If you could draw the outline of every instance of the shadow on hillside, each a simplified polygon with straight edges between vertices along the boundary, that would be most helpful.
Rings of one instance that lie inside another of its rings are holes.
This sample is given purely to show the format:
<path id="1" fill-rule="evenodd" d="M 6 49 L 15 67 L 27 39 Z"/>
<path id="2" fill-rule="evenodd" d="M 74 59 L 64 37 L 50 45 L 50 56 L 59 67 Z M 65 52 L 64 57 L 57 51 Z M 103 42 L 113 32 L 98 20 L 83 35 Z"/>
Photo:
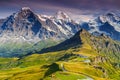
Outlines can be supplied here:
<path id="1" fill-rule="evenodd" d="M 35 51 L 31 52 L 26 55 L 24 56 L 26 56 L 36 53 L 43 54 L 41 53 L 53 52 L 65 50 L 72 48 L 75 48 L 80 46 L 81 44 L 82 46 L 82 41 L 80 36 L 81 30 L 77 32 L 74 36 L 69 39 L 68 39 L 63 42 L 62 42 L 59 44 L 55 46 L 50 47 L 42 49 L 41 51 Z"/>
<path id="2" fill-rule="evenodd" d="M 55 46 L 54 46 L 47 48 L 42 49 L 40 52 L 37 53 L 40 53 L 52 52 L 56 51 L 67 50 L 67 49 L 76 47 L 82 44 L 82 42 L 80 36 L 79 37 L 80 32 L 79 32 L 77 33 L 76 34 L 76 35 L 67 40 L 66 40 L 63 42 Z"/>
<path id="3" fill-rule="evenodd" d="M 57 72 L 55 71 L 60 71 L 59 67 L 60 66 L 55 63 L 54 63 L 48 66 L 43 66 L 43 68 L 48 68 L 48 69 L 45 74 L 44 77 L 45 78 L 47 76 L 51 76 L 52 78 L 53 73 Z"/>

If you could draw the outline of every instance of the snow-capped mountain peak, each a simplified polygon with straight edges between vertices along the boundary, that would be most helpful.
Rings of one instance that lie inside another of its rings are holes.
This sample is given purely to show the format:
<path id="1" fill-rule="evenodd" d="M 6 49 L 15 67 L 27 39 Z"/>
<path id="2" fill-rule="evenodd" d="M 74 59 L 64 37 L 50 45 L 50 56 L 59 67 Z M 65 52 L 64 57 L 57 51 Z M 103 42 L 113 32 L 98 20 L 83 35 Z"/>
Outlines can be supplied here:
<path id="1" fill-rule="evenodd" d="M 8 17 L 1 27 L 0 28 L 0 34 L 1 32 L 0 36 L 4 36 L 5 35 L 10 36 L 14 36 L 18 38 L 20 37 L 18 36 L 21 36 L 28 40 L 33 40 L 34 43 L 35 41 L 35 43 L 39 41 L 51 38 L 58 39 L 63 39 L 68 38 L 74 34 L 78 31 L 80 26 L 75 26 L 77 25 L 71 22 L 70 23 L 70 19 L 69 17 L 66 13 L 59 11 L 56 16 L 56 17 L 49 16 L 43 15 L 39 15 L 33 12 L 30 8 L 26 7 L 23 7 L 22 9 Z"/>
<path id="2" fill-rule="evenodd" d="M 43 15 L 39 14 L 41 15 L 37 15 L 40 20 L 42 21 L 46 21 L 48 19 L 52 19 L 53 17 L 54 16 Z"/>
<path id="3" fill-rule="evenodd" d="M 32 10 L 28 7 L 22 7 L 21 9 L 22 11 L 25 10 Z"/>
<path id="4" fill-rule="evenodd" d="M 60 18 L 58 19 L 63 18 L 69 18 L 69 16 L 65 13 L 61 11 L 58 11 L 57 14 L 57 18 Z"/>
<path id="5" fill-rule="evenodd" d="M 120 21 L 120 17 L 116 14 L 112 12 L 110 12 L 103 15 L 100 15 L 99 17 L 100 21 L 104 23 L 107 22 L 115 22 Z"/>
<path id="6" fill-rule="evenodd" d="M 116 31 L 120 32 L 120 17 L 116 14 L 112 12 L 110 13 L 108 13 L 104 15 L 99 16 L 100 21 L 103 23 L 104 23 L 108 22 L 111 26 L 113 26 Z"/>
<path id="7" fill-rule="evenodd" d="M 68 14 L 62 11 L 58 11 L 55 16 L 56 19 L 67 21 L 71 21 L 71 18 L 67 15 Z"/>
<path id="8" fill-rule="evenodd" d="M 89 24 L 83 26 L 86 28 L 87 26 L 87 30 L 91 33 L 97 35 L 95 34 L 99 34 L 103 33 L 109 36 L 113 39 L 118 40 L 120 40 L 120 16 L 118 15 L 117 14 L 117 13 L 110 12 L 99 16 L 95 19 L 87 23 Z"/>

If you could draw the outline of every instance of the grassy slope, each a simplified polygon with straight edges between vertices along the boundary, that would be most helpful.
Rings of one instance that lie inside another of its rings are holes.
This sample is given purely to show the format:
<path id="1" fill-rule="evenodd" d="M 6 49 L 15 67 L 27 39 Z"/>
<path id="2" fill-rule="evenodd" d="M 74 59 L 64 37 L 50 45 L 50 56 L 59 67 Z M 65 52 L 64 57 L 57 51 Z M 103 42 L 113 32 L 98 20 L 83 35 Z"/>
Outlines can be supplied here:
<path id="1" fill-rule="evenodd" d="M 79 80 L 84 79 L 91 78 L 95 80 L 119 80 L 120 76 L 120 68 L 115 66 L 112 64 L 117 62 L 117 59 L 114 60 L 115 57 L 111 58 L 114 54 L 113 54 L 110 49 L 110 52 L 105 53 L 106 51 L 107 50 L 102 51 L 97 47 L 95 47 L 99 45 L 99 47 L 104 46 L 101 44 L 106 42 L 106 40 L 106 38 L 102 37 L 102 43 L 96 43 L 95 41 L 89 40 L 94 38 L 94 40 L 100 40 L 100 39 L 96 37 L 92 37 L 87 33 L 82 32 L 80 35 L 81 36 L 82 44 L 76 46 L 74 43 L 72 47 L 71 45 L 72 45 L 72 42 L 70 46 L 70 48 L 68 44 L 64 50 L 64 46 L 61 50 L 58 51 L 50 52 L 43 54 L 33 54 L 19 59 L 15 58 L 1 58 L 0 61 L 0 80 L 23 80 L 64 80 Z M 113 42 L 112 40 L 107 40 L 107 41 L 111 41 L 109 43 L 111 45 L 115 43 L 115 44 L 119 44 L 117 42 Z M 54 47 L 53 49 L 55 49 Z M 111 52 L 111 55 L 110 53 Z"/>
<path id="2" fill-rule="evenodd" d="M 17 58 L 15 62 L 12 62 L 14 61 L 5 64 L 5 65 L 9 65 L 9 67 L 7 66 L 2 67 L 0 72 L 1 76 L 0 79 L 17 80 L 15 79 L 30 80 L 32 79 L 37 80 L 43 79 L 48 80 L 52 79 L 50 78 L 57 80 L 65 80 L 67 78 L 66 75 L 70 77 L 69 78 L 69 80 L 83 79 L 87 77 L 85 76 L 88 76 L 97 80 L 98 80 L 102 79 L 103 72 L 101 70 L 97 69 L 96 69 L 89 63 L 84 62 L 84 60 L 90 59 L 89 57 L 87 58 L 80 57 L 75 55 L 71 56 L 68 55 L 75 54 L 76 54 L 76 51 L 74 49 L 70 49 L 66 51 L 54 52 L 49 53 L 45 54 L 34 54 L 18 60 Z M 62 64 L 63 64 L 65 69 L 68 71 L 62 71 L 61 63 Z M 89 54 L 87 53 L 85 54 L 85 56 Z M 105 79 L 103 77 L 103 80 L 107 80 Z M 92 53 L 92 55 L 94 54 L 96 53 Z M 79 52 L 81 53 L 80 50 Z M 67 57 L 66 55 L 67 53 Z"/>
<path id="3" fill-rule="evenodd" d="M 31 53 L 39 51 L 44 48 L 45 48 L 56 45 L 56 44 L 60 43 L 60 41 L 56 41 L 51 39 L 47 40 L 41 41 L 37 43 L 36 43 L 20 42 L 22 43 L 10 42 L 12 43 L 9 42 L 5 44 L 1 45 L 0 46 L 0 56 L 5 57 L 15 57 L 13 56 L 17 57 L 15 56 L 20 57 L 26 55 L 28 54 L 26 53 Z"/>

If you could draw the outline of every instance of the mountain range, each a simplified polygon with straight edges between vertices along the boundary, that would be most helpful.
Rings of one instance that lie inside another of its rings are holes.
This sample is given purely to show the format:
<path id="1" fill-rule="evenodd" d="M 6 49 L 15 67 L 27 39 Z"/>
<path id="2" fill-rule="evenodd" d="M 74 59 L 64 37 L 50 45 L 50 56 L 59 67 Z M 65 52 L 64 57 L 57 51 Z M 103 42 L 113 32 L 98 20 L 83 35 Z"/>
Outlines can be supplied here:
<path id="1" fill-rule="evenodd" d="M 117 40 L 119 41 L 120 39 L 120 16 L 112 12 L 111 13 L 107 13 L 103 15 L 98 16 L 98 17 L 93 20 L 86 23 L 87 22 L 83 23 L 82 22 L 82 27 L 89 31 L 91 33 L 95 35 L 105 34 L 106 35 L 111 37 L 112 39 Z"/>
<path id="2" fill-rule="evenodd" d="M 50 43 L 55 43 L 51 45 L 55 45 L 57 42 L 62 41 L 69 38 L 75 34 L 79 29 L 80 31 L 80 25 L 74 23 L 67 15 L 67 14 L 60 11 L 54 16 L 51 17 L 51 16 L 40 15 L 33 13 L 31 9 L 27 7 L 25 7 L 18 11 L 19 12 L 14 13 L 4 20 L 1 20 L 0 33 L 0 43 L 1 41 L 0 48 L 0 55 L 3 56 L 4 56 L 4 52 L 6 54 L 5 57 L 8 53 L 8 56 L 13 55 L 11 56 L 16 56 L 20 54 L 22 54 L 19 52 L 27 52 L 27 54 L 30 50 L 27 49 L 29 48 L 33 49 L 39 47 L 36 45 L 41 45 L 45 46 L 50 44 L 50 45 L 52 44 L 48 43 L 51 39 L 53 41 Z M 20 53 L 19 54 L 15 54 L 18 53 Z M 8 51 L 10 52 L 5 52 Z M 46 44 L 43 44 L 44 43 Z M 40 50 L 40 47 L 39 48 Z"/>
<path id="3" fill-rule="evenodd" d="M 40 51 L 41 49 L 56 45 L 65 40 L 70 38 L 82 28 L 86 30 L 90 33 L 96 36 L 99 36 L 103 34 L 108 36 L 115 40 L 120 40 L 120 26 L 119 28 L 120 22 L 120 18 L 117 14 L 110 12 L 112 13 L 108 13 L 99 16 L 93 20 L 91 20 L 88 22 L 81 22 L 79 23 L 73 20 L 65 13 L 61 11 L 58 11 L 55 15 L 51 16 L 43 15 L 34 13 L 29 7 L 23 7 L 23 8 L 15 13 L 14 13 L 8 17 L 0 20 L 0 56 L 9 57 L 17 56 L 21 56 L 26 55 L 26 54 Z"/>

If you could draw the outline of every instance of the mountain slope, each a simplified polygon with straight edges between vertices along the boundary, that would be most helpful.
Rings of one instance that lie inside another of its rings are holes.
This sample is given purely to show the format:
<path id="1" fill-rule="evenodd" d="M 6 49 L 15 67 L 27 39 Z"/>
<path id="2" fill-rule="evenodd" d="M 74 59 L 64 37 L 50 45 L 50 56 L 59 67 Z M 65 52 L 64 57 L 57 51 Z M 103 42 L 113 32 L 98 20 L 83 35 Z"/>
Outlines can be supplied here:
<path id="1" fill-rule="evenodd" d="M 55 46 L 45 49 L 43 49 L 43 53 L 45 50 L 47 53 L 47 49 L 48 51 L 57 50 L 63 49 L 63 50 L 67 48 L 74 48 L 74 46 L 80 46 L 86 44 L 90 45 L 89 46 L 97 51 L 98 49 L 98 53 L 100 51 L 101 52 L 100 48 L 101 50 L 103 47 L 107 49 L 110 48 L 111 48 L 109 51 L 111 52 L 112 48 L 114 50 L 117 52 L 119 52 L 119 48 L 120 44 L 119 46 L 119 40 L 118 42 L 113 40 L 108 36 L 104 35 L 106 34 L 102 34 L 99 36 L 95 36 L 87 32 L 86 30 L 82 29 L 76 33 L 75 36 L 74 36 L 67 40 Z M 112 47 L 109 46 L 110 44 L 111 46 Z"/>
<path id="2" fill-rule="evenodd" d="M 97 51 L 97 53 L 106 55 L 107 56 L 111 58 L 111 59 L 115 57 L 115 59 L 113 60 L 119 61 L 119 57 L 120 58 L 119 56 L 120 52 L 119 54 L 120 48 L 119 50 L 120 44 L 120 43 L 111 39 L 111 38 L 103 34 L 102 34 L 99 36 L 94 36 L 83 29 L 80 30 L 80 31 L 76 33 L 76 35 L 65 41 L 55 46 L 41 50 L 41 51 L 40 53 L 52 51 L 63 50 L 76 47 L 85 46 L 83 45 L 87 46 L 95 51 Z"/>
<path id="3" fill-rule="evenodd" d="M 94 68 L 101 70 L 103 70 L 102 76 L 107 77 L 107 76 L 112 79 L 114 80 L 118 80 L 119 78 L 119 71 L 115 70 L 118 69 L 119 69 L 119 65 L 120 57 L 119 58 L 120 52 L 120 42 L 117 42 L 113 40 L 107 36 L 103 35 L 99 36 L 94 36 L 90 34 L 86 31 L 84 30 L 82 30 L 78 32 L 75 36 L 56 46 L 51 47 L 46 49 L 44 49 L 40 52 L 51 52 L 55 51 L 55 52 L 63 50 L 61 51 L 64 51 L 69 50 L 71 54 L 69 55 L 65 55 L 63 58 L 62 56 L 63 60 L 67 60 L 65 59 L 68 58 L 68 62 L 71 56 L 76 55 L 80 56 L 85 59 L 85 62 L 88 63 L 92 64 Z M 75 72 L 77 71 L 72 68 L 74 67 L 79 69 L 79 67 L 75 67 L 74 65 L 78 65 L 74 63 L 76 62 L 71 63 L 73 64 L 73 67 L 71 66 L 70 68 L 69 63 L 69 62 L 67 63 L 66 61 L 66 69 L 67 67 L 69 72 L 69 70 L 73 72 L 75 71 Z M 76 61 L 78 60 L 76 59 L 75 59 Z M 91 74 L 93 75 L 92 72 Z M 77 72 L 79 72 L 78 70 Z"/>
<path id="4" fill-rule="evenodd" d="M 7 62 L 5 63 L 0 63 L 1 64 L 0 67 L 1 71 L 0 72 L 3 77 L 0 77 L 0 79 L 20 79 L 20 78 L 24 80 L 25 78 L 29 80 L 32 79 L 38 80 L 41 79 L 45 80 L 54 79 L 64 80 L 67 78 L 64 76 L 74 76 L 72 77 L 66 77 L 69 78 L 71 80 L 81 79 L 100 80 L 119 80 L 119 72 L 120 74 L 119 67 L 119 52 L 120 42 L 113 41 L 112 39 L 104 35 L 102 35 L 99 37 L 94 36 L 90 34 L 87 31 L 83 30 L 83 29 L 76 33 L 76 35 L 58 45 L 43 50 L 42 52 L 47 52 L 43 54 L 34 54 L 27 56 L 25 56 L 19 59 L 15 59 L 14 62 L 9 62 L 11 60 L 6 60 Z M 8 72 L 9 70 L 9 74 Z"/>
<path id="5" fill-rule="evenodd" d="M 15 13 L 9 17 L 8 18 L 0 28 L 1 28 L 1 32 L 0 32 L 2 37 L 6 36 L 11 37 L 11 36 L 19 38 L 21 36 L 22 36 L 24 40 L 33 42 L 37 42 L 41 40 L 49 39 L 50 38 L 59 39 L 64 38 L 62 39 L 66 38 L 70 38 L 67 36 L 73 35 L 79 30 L 80 26 L 78 26 L 73 22 L 72 21 L 67 14 L 66 14 L 62 12 L 58 12 L 55 16 L 51 17 L 46 17 L 43 15 L 38 15 L 33 12 L 32 11 L 30 8 L 25 8 L 27 7 L 23 8 L 19 11 L 20 12 Z"/>
<path id="6" fill-rule="evenodd" d="M 6 19 L 4 21 L 0 27 L 0 56 L 8 57 L 17 56 L 21 56 L 25 54 L 29 53 L 35 50 L 35 52 L 38 48 L 38 51 L 43 48 L 47 47 L 52 46 L 64 40 L 69 38 L 75 34 L 80 28 L 80 26 L 75 23 L 69 18 L 69 20 L 67 20 L 69 16 L 65 13 L 61 12 L 57 12 L 60 13 L 55 15 L 55 16 L 51 16 L 39 15 L 33 12 L 30 8 L 26 7 L 23 7 L 22 9 L 15 13 L 10 16 Z M 57 17 L 56 16 L 59 16 L 59 18 Z"/>

